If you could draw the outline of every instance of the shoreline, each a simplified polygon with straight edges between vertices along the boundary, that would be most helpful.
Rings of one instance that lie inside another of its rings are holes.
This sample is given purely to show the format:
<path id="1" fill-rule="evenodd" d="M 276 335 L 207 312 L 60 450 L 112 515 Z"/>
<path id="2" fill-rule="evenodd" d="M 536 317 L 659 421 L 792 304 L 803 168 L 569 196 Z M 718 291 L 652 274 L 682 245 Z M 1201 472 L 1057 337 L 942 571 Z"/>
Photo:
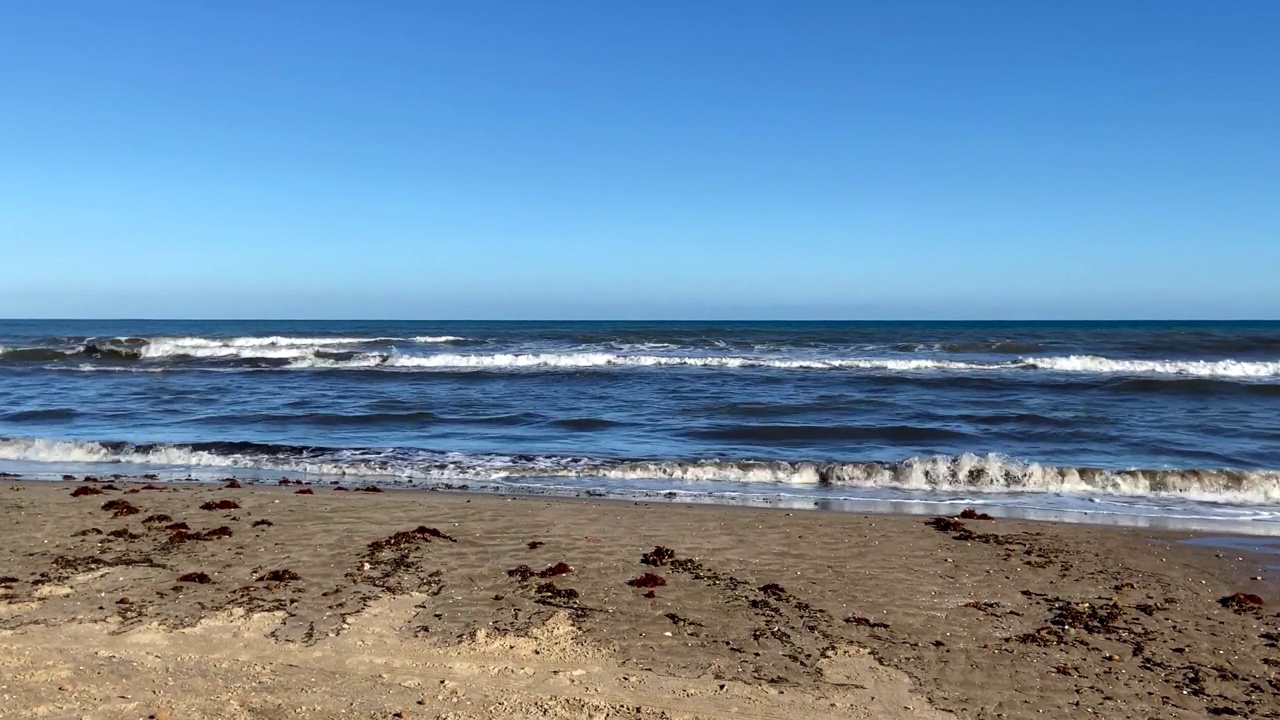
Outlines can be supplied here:
<path id="1" fill-rule="evenodd" d="M 88 469 L 93 464 L 73 463 L 56 470 L 1 472 L 0 478 L 28 482 L 61 482 L 73 477 L 96 477 L 115 482 L 145 482 L 153 480 L 164 484 L 214 486 L 232 476 L 249 486 L 275 487 L 282 478 L 316 488 L 370 484 L 394 493 L 459 492 L 502 497 L 559 498 L 764 509 L 926 517 L 951 514 L 967 507 L 976 507 L 1003 519 L 1140 529 L 1151 531 L 1251 536 L 1259 538 L 1280 538 L 1280 522 L 1269 518 L 1249 518 L 1243 513 L 1264 510 L 1265 506 L 1225 505 L 1221 507 L 1238 509 L 1243 515 L 1233 518 L 1180 513 L 1192 512 L 1184 497 L 1150 497 L 1150 501 L 1167 503 L 1158 512 L 1140 513 L 1134 505 L 1125 510 L 1083 510 L 1076 507 L 1051 507 L 1056 498 L 1069 497 L 1072 504 L 1117 504 L 1124 496 L 1027 492 L 931 491 L 874 487 L 859 490 L 875 497 L 804 494 L 806 486 L 782 487 L 771 493 L 755 483 L 730 484 L 702 481 L 703 489 L 689 491 L 675 484 L 650 488 L 618 486 L 602 489 L 591 475 L 577 478 L 551 478 L 549 483 L 486 480 L 422 480 L 408 486 L 396 475 L 335 475 L 250 468 L 212 466 L 182 475 L 157 474 L 144 466 L 130 466 L 131 472 L 103 474 Z M 1011 499 L 1027 502 L 1043 499 L 1044 504 L 1012 504 Z M 849 488 L 840 492 L 857 492 L 859 488 Z"/>
<path id="2" fill-rule="evenodd" d="M 0 661 L 9 677 L 0 694 L 30 715 L 109 717 L 165 712 L 175 717 L 275 717 L 304 708 L 307 717 L 640 717 L 1055 717 L 1087 709 L 1107 717 L 1196 717 L 1227 710 L 1255 718 L 1280 714 L 1280 657 L 1274 558 L 1188 542 L 1211 534 L 1004 519 L 964 521 L 966 527 L 941 533 L 918 516 L 817 512 L 597 498 L 580 499 L 455 492 L 340 492 L 326 486 L 213 485 L 24 481 L 0 480 L 0 576 L 16 580 L 0 586 Z M 639 561 L 657 545 L 673 549 L 676 562 L 647 566 Z M 1231 609 L 1219 601 L 1236 593 L 1257 594 L 1264 604 Z M 572 571 L 521 581 L 520 565 L 536 573 L 564 562 Z M 626 584 L 649 571 L 665 583 L 647 590 Z M 116 518 L 101 505 L 118 499 L 139 509 Z M 222 499 L 240 507 L 202 511 L 199 506 Z M 210 582 L 178 582 L 187 573 L 204 573 Z M 118 489 L 70 497 L 77 488 Z"/>

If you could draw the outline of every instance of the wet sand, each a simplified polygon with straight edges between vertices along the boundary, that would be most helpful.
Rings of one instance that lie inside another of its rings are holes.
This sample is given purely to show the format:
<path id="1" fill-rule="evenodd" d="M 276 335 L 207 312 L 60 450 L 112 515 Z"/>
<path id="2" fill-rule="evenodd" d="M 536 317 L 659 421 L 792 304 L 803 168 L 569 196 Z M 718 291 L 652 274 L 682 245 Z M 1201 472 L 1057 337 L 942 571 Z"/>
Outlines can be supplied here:
<path id="1" fill-rule="evenodd" d="M 426 492 L 365 492 L 293 486 L 154 485 L 122 479 L 105 483 L 0 481 L 0 717 L 97 718 L 1025 718 L 1098 716 L 1112 718 L 1280 717 L 1280 618 L 1273 557 L 1246 555 L 1229 544 L 1187 544 L 1188 534 L 1092 526 L 975 519 L 934 527 L 912 517 Z"/>

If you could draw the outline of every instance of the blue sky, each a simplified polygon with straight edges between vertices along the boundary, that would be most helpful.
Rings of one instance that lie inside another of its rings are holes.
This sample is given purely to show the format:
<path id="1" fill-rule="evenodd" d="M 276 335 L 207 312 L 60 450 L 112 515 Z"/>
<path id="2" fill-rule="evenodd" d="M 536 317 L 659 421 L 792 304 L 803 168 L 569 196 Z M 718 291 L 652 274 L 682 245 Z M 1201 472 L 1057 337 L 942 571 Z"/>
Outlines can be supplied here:
<path id="1" fill-rule="evenodd" d="M 654 318 L 1280 318 L 1280 3 L 1271 2 L 402 2 L 51 2 L 8 6 L 0 30 L 0 317 Z"/>

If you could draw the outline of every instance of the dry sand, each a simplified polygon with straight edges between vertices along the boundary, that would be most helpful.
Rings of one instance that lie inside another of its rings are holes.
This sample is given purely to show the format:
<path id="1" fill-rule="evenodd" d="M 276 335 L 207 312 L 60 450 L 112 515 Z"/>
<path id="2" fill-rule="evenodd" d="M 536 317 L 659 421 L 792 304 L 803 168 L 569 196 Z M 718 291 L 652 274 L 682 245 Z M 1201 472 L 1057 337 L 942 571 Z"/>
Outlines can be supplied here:
<path id="1" fill-rule="evenodd" d="M 963 530 L 936 530 L 920 518 L 422 492 L 340 492 L 324 486 L 299 495 L 296 487 L 177 485 L 144 490 L 142 482 L 113 481 L 120 489 L 72 497 L 71 491 L 104 483 L 3 482 L 0 497 L 0 718 L 1010 718 L 1081 717 L 1129 718 L 1280 717 L 1280 625 L 1275 591 L 1258 559 L 1185 544 L 1173 533 L 1000 520 L 968 520 Z M 1227 608 L 1219 599 L 1238 592 L 1258 594 L 1264 605 Z M 663 578 L 651 599 L 627 582 L 647 572 Z M 656 545 L 672 549 L 675 559 L 641 564 Z M 103 510 L 108 501 L 130 502 L 137 513 Z M 220 499 L 239 506 L 206 511 L 199 506 Z M 207 583 L 179 581 L 188 572 L 207 574 Z M 572 571 L 538 578 L 561 562 Z"/>

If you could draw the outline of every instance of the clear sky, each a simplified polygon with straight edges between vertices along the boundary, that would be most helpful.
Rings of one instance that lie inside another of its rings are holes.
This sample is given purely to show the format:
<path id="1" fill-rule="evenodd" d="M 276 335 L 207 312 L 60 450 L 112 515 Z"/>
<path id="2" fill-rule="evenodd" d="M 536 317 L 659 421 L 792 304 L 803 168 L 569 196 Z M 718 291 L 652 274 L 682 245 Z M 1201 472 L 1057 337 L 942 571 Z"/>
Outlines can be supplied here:
<path id="1" fill-rule="evenodd" d="M 0 317 L 645 318 L 1280 318 L 1280 1 L 980 2 L 729 1 L 367 2 L 66 2 L 8 3 L 0 19 Z"/>

